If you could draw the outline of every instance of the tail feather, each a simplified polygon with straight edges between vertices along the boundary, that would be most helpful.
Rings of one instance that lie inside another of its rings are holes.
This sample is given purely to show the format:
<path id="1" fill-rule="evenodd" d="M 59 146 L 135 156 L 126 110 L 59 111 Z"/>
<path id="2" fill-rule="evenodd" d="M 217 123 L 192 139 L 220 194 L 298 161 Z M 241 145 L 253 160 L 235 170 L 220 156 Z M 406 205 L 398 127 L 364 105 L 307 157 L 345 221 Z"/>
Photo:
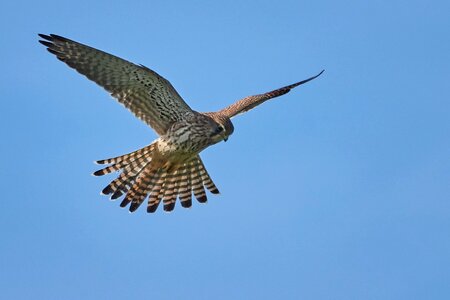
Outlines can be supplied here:
<path id="1" fill-rule="evenodd" d="M 192 188 L 194 195 L 198 202 L 202 203 L 206 203 L 207 202 L 207 198 L 205 190 L 203 186 L 203 183 L 201 175 L 201 170 L 199 166 L 198 161 L 194 161 L 194 163 L 191 169 L 191 180 Z"/>
<path id="2" fill-rule="evenodd" d="M 175 206 L 175 202 L 177 197 L 177 190 L 178 170 L 177 170 L 166 180 L 166 184 L 163 196 L 164 210 L 165 211 L 169 212 L 173 210 Z"/>
<path id="3" fill-rule="evenodd" d="M 156 211 L 162 199 L 164 193 L 163 186 L 166 178 L 166 174 L 163 174 L 156 182 L 155 186 L 152 191 L 149 197 L 148 203 L 147 210 L 148 213 L 152 213 Z"/>
<path id="4" fill-rule="evenodd" d="M 139 157 L 149 153 L 154 149 L 155 143 L 153 143 L 149 145 L 140 149 L 120 156 L 112 158 L 100 160 L 96 161 L 97 164 L 107 164 L 118 163 L 124 161 L 128 161 L 134 157 Z"/>
<path id="5" fill-rule="evenodd" d="M 123 160 L 113 164 L 112 166 L 109 166 L 94 173 L 94 175 L 101 176 L 111 172 L 113 172 L 109 170 L 118 170 L 122 169 L 122 173 L 108 185 L 102 190 L 102 194 L 107 195 L 111 194 L 111 199 L 116 199 L 128 191 L 134 183 L 137 177 L 141 172 L 151 161 L 151 156 L 147 155 L 154 149 L 154 143 L 148 146 L 129 154 L 125 155 L 130 158 L 127 162 Z M 145 151 L 141 150 L 145 149 Z"/>
<path id="6" fill-rule="evenodd" d="M 115 199 L 121 196 L 122 194 L 127 192 L 135 182 L 136 178 L 146 166 L 150 164 L 151 159 L 147 160 L 147 161 L 143 160 L 138 164 L 132 163 L 124 168 L 122 173 L 107 186 L 106 186 L 102 192 L 104 195 L 112 194 L 111 199 Z"/>
<path id="7" fill-rule="evenodd" d="M 213 194 L 218 194 L 219 191 L 211 179 L 203 163 L 198 155 L 181 164 L 169 167 L 164 164 L 153 162 L 152 160 L 155 148 L 155 143 L 138 150 L 118 157 L 98 161 L 98 163 L 107 164 L 111 164 L 93 174 L 100 176 L 116 171 L 121 171 L 118 177 L 110 182 L 103 190 L 102 193 L 110 196 L 112 200 L 125 196 L 119 205 L 123 207 L 129 206 L 130 213 L 136 211 L 144 201 L 148 197 L 147 212 L 151 213 L 156 211 L 162 201 L 164 205 L 163 210 L 169 212 L 175 208 L 177 198 L 180 199 L 181 206 L 187 208 L 192 206 L 192 194 L 201 203 L 207 202 L 205 187 Z"/>
<path id="8" fill-rule="evenodd" d="M 189 208 L 192 206 L 192 188 L 190 178 L 189 170 L 186 164 L 183 172 L 180 177 L 180 180 L 178 189 L 180 202 L 182 206 L 182 207 Z"/>
<path id="9" fill-rule="evenodd" d="M 142 175 L 136 181 L 128 192 L 121 204 L 123 208 L 131 202 L 130 209 L 129 207 L 130 213 L 134 211 L 143 203 L 145 199 L 151 191 L 158 179 L 159 174 L 159 170 L 154 168 L 153 166 L 149 165 L 143 170 Z"/>
<path id="10" fill-rule="evenodd" d="M 203 184 L 210 192 L 214 194 L 218 194 L 220 193 L 218 189 L 210 177 L 202 161 L 200 159 L 199 161 L 199 165 L 200 173 L 202 178 Z"/>
<path id="11" fill-rule="evenodd" d="M 100 160 L 96 162 L 99 164 L 112 164 L 93 173 L 94 176 L 100 176 L 124 169 L 129 169 L 133 168 L 138 165 L 142 165 L 144 163 L 149 162 L 148 159 L 149 155 L 154 151 L 155 144 L 153 143 L 143 148 L 138 150 L 115 158 L 105 159 L 107 160 Z"/>

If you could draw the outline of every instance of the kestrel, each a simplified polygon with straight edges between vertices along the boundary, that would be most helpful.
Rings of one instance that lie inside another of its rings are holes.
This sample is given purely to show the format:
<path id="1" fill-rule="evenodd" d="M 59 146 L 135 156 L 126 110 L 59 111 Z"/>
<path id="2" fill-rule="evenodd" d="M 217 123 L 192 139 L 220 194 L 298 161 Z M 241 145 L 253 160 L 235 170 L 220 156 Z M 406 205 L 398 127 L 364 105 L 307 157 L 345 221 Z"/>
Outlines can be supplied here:
<path id="1" fill-rule="evenodd" d="M 137 65 L 107 53 L 54 34 L 47 35 L 39 34 L 42 39 L 40 43 L 46 46 L 47 50 L 69 66 L 104 88 L 135 115 L 155 130 L 159 137 L 149 145 L 141 149 L 121 156 L 97 161 L 105 166 L 92 174 L 99 176 L 119 171 L 120 175 L 102 190 L 102 194 L 109 195 L 111 199 L 123 198 L 120 207 L 129 206 L 129 211 L 133 213 L 148 197 L 147 212 L 154 213 L 162 200 L 164 211 L 173 211 L 177 197 L 184 208 L 192 207 L 192 193 L 199 203 L 207 202 L 205 187 L 213 194 L 218 194 L 219 191 L 207 172 L 199 154 L 204 149 L 219 142 L 227 140 L 235 129 L 230 119 L 255 107 L 270 99 L 286 94 L 292 89 L 314 79 L 323 73 L 323 70 L 315 76 L 269 92 L 244 98 L 217 112 L 200 113 L 191 109 L 168 81 L 155 72 L 142 65 Z"/>

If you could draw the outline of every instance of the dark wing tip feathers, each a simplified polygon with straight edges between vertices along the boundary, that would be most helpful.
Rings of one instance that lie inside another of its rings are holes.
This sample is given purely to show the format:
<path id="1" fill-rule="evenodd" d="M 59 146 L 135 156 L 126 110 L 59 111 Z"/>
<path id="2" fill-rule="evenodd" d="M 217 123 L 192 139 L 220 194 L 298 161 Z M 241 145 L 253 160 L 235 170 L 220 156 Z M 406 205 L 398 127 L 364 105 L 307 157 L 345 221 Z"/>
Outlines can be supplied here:
<path id="1" fill-rule="evenodd" d="M 55 47 L 54 38 L 51 36 L 42 34 L 38 34 L 39 37 L 43 39 L 44 40 L 39 40 L 39 44 L 40 43 L 49 48 L 53 48 Z"/>
<path id="2" fill-rule="evenodd" d="M 42 40 L 39 40 L 40 43 L 47 47 L 52 47 L 54 44 L 50 42 Z"/>
<path id="3" fill-rule="evenodd" d="M 49 52 L 55 55 L 58 59 L 62 60 L 63 59 L 59 56 L 63 54 L 64 53 L 57 51 L 60 50 L 58 46 L 58 42 L 75 42 L 71 40 L 61 36 L 53 34 L 48 35 L 42 34 L 38 34 L 39 37 L 43 39 L 38 42 L 47 47 L 48 52 Z"/>
<path id="4" fill-rule="evenodd" d="M 37 35 L 43 39 L 47 40 L 51 40 L 53 38 L 51 36 L 43 34 L 39 34 Z"/>
<path id="5" fill-rule="evenodd" d="M 38 42 L 47 47 L 47 51 L 53 54 L 59 58 L 58 55 L 62 54 L 58 51 L 58 47 L 55 42 L 55 40 L 57 39 L 53 38 L 53 35 L 47 36 L 49 35 L 39 34 L 39 35 L 43 40 L 38 40 L 40 41 Z"/>
<path id="6" fill-rule="evenodd" d="M 62 41 L 71 41 L 70 39 L 54 34 L 50 34 L 50 36 L 53 40 L 54 39 Z"/>
<path id="7" fill-rule="evenodd" d="M 286 89 L 287 87 L 288 91 L 298 86 L 306 83 L 312 80 L 313 80 L 321 75 L 325 70 L 323 69 L 321 72 L 316 75 L 304 80 L 300 81 L 289 86 L 285 87 Z"/>
<path id="8" fill-rule="evenodd" d="M 52 42 L 56 40 L 65 41 L 70 41 L 70 40 L 66 38 L 59 35 L 53 34 L 48 35 L 42 34 L 38 34 L 38 36 L 45 40 L 52 41 Z"/>
<path id="9" fill-rule="evenodd" d="M 295 83 L 278 89 L 267 93 L 264 95 L 266 95 L 270 98 L 268 99 L 280 96 L 288 93 L 294 88 L 304 84 L 320 76 L 325 70 L 322 70 L 321 72 L 316 75 L 301 81 Z"/>

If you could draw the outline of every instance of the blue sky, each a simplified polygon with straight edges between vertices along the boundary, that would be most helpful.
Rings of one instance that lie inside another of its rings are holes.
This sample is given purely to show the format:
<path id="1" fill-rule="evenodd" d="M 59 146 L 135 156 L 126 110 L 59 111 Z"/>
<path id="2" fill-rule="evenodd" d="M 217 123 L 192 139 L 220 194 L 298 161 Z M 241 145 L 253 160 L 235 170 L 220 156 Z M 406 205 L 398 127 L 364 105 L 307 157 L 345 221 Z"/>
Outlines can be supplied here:
<path id="1" fill-rule="evenodd" d="M 425 299 L 448 299 L 450 295 L 450 81 L 450 25 L 448 1 L 247 1 L 237 2 L 179 1 L 143 1 L 139 2 L 89 1 L 18 1 L 0 4 L 2 117 L 0 121 L 2 167 L 0 173 L 2 192 L 1 210 L 0 279 L 2 299 L 115 299 L 134 298 L 165 299 Z M 37 41 L 37 33 L 57 33 L 149 67 L 166 77 L 193 108 L 200 111 L 217 110 L 244 96 L 264 92 L 306 78 L 326 69 L 320 78 L 233 120 L 236 130 L 227 143 L 221 143 L 201 153 L 207 169 L 223 194 L 209 197 L 208 205 L 195 204 L 189 211 L 178 206 L 171 215 L 160 211 L 150 215 L 141 210 L 131 214 L 98 193 L 110 179 L 89 176 L 97 168 L 91 161 L 125 153 L 148 144 L 156 137 L 152 130 L 135 118 L 104 91 L 49 55 Z"/>

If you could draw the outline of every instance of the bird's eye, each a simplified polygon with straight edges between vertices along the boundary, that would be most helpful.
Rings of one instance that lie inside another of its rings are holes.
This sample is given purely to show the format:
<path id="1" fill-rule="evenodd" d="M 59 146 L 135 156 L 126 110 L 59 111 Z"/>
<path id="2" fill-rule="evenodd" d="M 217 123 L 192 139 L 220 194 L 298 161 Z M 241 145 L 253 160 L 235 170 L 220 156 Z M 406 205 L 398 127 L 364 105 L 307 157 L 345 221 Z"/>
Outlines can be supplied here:
<path id="1" fill-rule="evenodd" d="M 224 129 L 222 126 L 218 126 L 215 130 L 215 134 L 217 134 L 221 133 Z"/>

